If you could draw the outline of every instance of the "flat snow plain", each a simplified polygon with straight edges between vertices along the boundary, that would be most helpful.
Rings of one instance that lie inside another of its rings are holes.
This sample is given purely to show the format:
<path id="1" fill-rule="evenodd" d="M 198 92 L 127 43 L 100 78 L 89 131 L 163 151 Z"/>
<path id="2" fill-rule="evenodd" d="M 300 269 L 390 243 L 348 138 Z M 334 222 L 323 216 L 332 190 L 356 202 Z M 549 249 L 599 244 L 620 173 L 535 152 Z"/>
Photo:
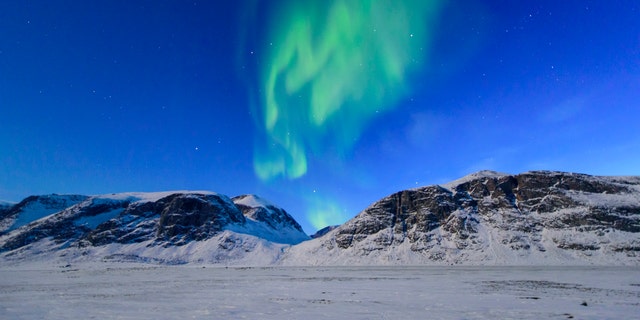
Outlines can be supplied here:
<path id="1" fill-rule="evenodd" d="M 0 267 L 0 318 L 5 319 L 316 319 L 620 319 L 640 318 L 640 267 L 462 267 L 458 266 L 446 267 L 421 266 L 409 267 L 254 267 L 248 268 L 192 265 L 170 266 L 118 263 L 86 263 L 75 265 L 26 264 Z"/>

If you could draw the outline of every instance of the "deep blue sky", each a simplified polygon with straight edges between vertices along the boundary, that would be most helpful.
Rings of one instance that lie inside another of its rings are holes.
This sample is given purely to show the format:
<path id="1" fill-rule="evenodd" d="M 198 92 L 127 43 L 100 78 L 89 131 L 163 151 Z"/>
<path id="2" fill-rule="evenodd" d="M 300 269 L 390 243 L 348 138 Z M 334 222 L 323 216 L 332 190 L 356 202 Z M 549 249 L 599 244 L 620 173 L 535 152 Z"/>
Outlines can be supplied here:
<path id="1" fill-rule="evenodd" d="M 266 52 L 282 40 L 272 32 L 274 15 L 287 22 L 287 2 L 268 1 L 222 2 L 212 1 L 0 1 L 0 199 L 18 201 L 31 194 L 60 193 L 96 194 L 128 191 L 209 190 L 232 196 L 247 193 L 256 193 L 287 209 L 310 233 L 325 223 L 342 223 L 375 200 L 399 190 L 449 181 L 483 168 L 511 173 L 543 169 L 569 171 L 600 175 L 640 175 L 640 2 L 634 1 L 448 1 L 437 11 L 437 21 L 428 25 L 430 37 L 420 69 L 406 76 L 407 88 L 385 110 L 357 124 L 344 121 L 330 130 L 340 133 L 342 128 L 359 127 L 357 137 L 347 149 L 334 150 L 330 134 L 319 140 L 326 146 L 306 153 L 307 171 L 301 178 L 276 177 L 266 181 L 258 178 L 254 169 L 254 151 L 266 138 L 261 116 L 264 99 L 263 71 L 275 61 Z"/>

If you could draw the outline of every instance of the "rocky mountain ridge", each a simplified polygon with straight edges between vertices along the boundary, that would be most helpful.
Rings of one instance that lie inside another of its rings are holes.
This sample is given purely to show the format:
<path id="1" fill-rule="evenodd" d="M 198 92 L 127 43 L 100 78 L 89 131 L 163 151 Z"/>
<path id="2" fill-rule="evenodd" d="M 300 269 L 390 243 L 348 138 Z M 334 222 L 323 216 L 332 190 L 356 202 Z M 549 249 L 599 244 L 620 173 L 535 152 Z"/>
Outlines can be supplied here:
<path id="1" fill-rule="evenodd" d="M 28 257 L 33 252 L 52 252 L 73 251 L 73 255 L 87 256 L 105 247 L 113 248 L 108 256 L 133 258 L 143 261 L 189 262 L 193 253 L 188 249 L 186 253 L 175 253 L 197 245 L 201 255 L 211 252 L 208 258 L 197 258 L 203 262 L 214 262 L 219 259 L 230 259 L 241 258 L 261 245 L 277 248 L 298 243 L 309 239 L 300 226 L 286 211 L 270 204 L 253 195 L 244 195 L 231 199 L 226 196 L 211 192 L 165 192 L 161 193 L 131 193 L 94 196 L 49 196 L 29 197 L 0 216 L 0 222 L 9 226 L 9 221 L 19 221 L 22 215 L 35 219 L 24 225 L 12 225 L 0 234 L 0 251 L 7 257 Z M 46 208 L 50 211 L 60 209 L 56 213 L 40 217 L 43 210 L 35 204 L 40 203 L 42 199 L 47 199 L 48 203 L 71 205 L 65 208 L 51 205 Z"/>
<path id="2" fill-rule="evenodd" d="M 441 186 L 437 185 L 401 191 L 377 201 L 354 218 L 322 237 L 292 248 L 284 260 L 288 264 L 376 264 L 437 263 L 510 264 L 583 262 L 598 263 L 606 261 L 637 264 L 640 259 L 640 177 L 597 177 L 579 174 L 544 171 L 537 171 L 514 175 L 483 171 Z"/>
<path id="3" fill-rule="evenodd" d="M 33 196 L 0 211 L 0 260 L 19 261 L 36 257 L 70 260 L 90 260 L 103 259 L 167 263 L 202 263 L 251 265 L 446 264 L 613 264 L 640 265 L 640 177 L 602 177 L 560 172 L 536 171 L 513 175 L 482 171 L 443 185 L 434 185 L 397 192 L 374 203 L 343 225 L 329 227 L 309 237 L 286 211 L 257 196 L 245 195 L 232 198 L 211 192 L 126 193 L 97 196 Z"/>

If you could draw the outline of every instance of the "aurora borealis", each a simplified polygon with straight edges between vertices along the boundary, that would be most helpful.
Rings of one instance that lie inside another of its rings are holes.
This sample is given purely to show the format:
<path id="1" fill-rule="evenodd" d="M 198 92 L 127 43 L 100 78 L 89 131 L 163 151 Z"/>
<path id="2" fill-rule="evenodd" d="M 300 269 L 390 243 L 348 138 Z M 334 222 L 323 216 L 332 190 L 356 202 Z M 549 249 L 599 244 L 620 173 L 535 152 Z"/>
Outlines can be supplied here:
<path id="1" fill-rule="evenodd" d="M 257 147 L 254 163 L 257 175 L 264 181 L 275 177 L 298 178 L 308 171 L 307 152 L 322 152 L 322 148 L 333 147 L 340 153 L 346 152 L 358 139 L 364 126 L 377 114 L 395 107 L 397 102 L 410 90 L 409 77 L 421 68 L 428 57 L 431 34 L 440 5 L 439 0 L 427 1 L 380 1 L 366 0 L 358 1 L 344 0 L 324 1 L 286 1 L 270 23 L 271 30 L 264 75 L 263 125 L 266 132 L 266 144 Z"/>
<path id="2" fill-rule="evenodd" d="M 254 193 L 288 210 L 309 234 L 326 225 L 343 223 L 375 201 L 399 190 L 446 182 L 483 169 L 512 173 L 534 170 L 556 170 L 601 175 L 640 175 L 640 133 L 637 122 L 640 110 L 640 3 L 630 0 L 606 1 L 408 0 L 295 0 L 191 1 L 32 1 L 0 1 L 0 200 L 17 202 L 32 194 L 97 194 L 134 191 L 209 190 L 231 196 Z"/>

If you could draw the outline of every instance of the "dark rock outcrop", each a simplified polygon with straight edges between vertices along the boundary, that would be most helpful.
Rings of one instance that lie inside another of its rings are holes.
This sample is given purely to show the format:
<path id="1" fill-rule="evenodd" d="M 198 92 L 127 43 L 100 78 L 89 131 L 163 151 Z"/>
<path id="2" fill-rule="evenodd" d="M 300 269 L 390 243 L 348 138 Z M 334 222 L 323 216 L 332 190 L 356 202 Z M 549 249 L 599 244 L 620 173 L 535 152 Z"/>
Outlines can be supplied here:
<path id="1" fill-rule="evenodd" d="M 206 239 L 223 230 L 226 225 L 233 224 L 241 224 L 245 222 L 245 218 L 240 210 L 231 202 L 216 195 L 190 195 L 185 197 L 173 195 L 165 199 L 166 205 L 161 209 L 156 238 L 176 242 L 172 239 L 180 238 L 179 242 L 200 241 Z"/>

